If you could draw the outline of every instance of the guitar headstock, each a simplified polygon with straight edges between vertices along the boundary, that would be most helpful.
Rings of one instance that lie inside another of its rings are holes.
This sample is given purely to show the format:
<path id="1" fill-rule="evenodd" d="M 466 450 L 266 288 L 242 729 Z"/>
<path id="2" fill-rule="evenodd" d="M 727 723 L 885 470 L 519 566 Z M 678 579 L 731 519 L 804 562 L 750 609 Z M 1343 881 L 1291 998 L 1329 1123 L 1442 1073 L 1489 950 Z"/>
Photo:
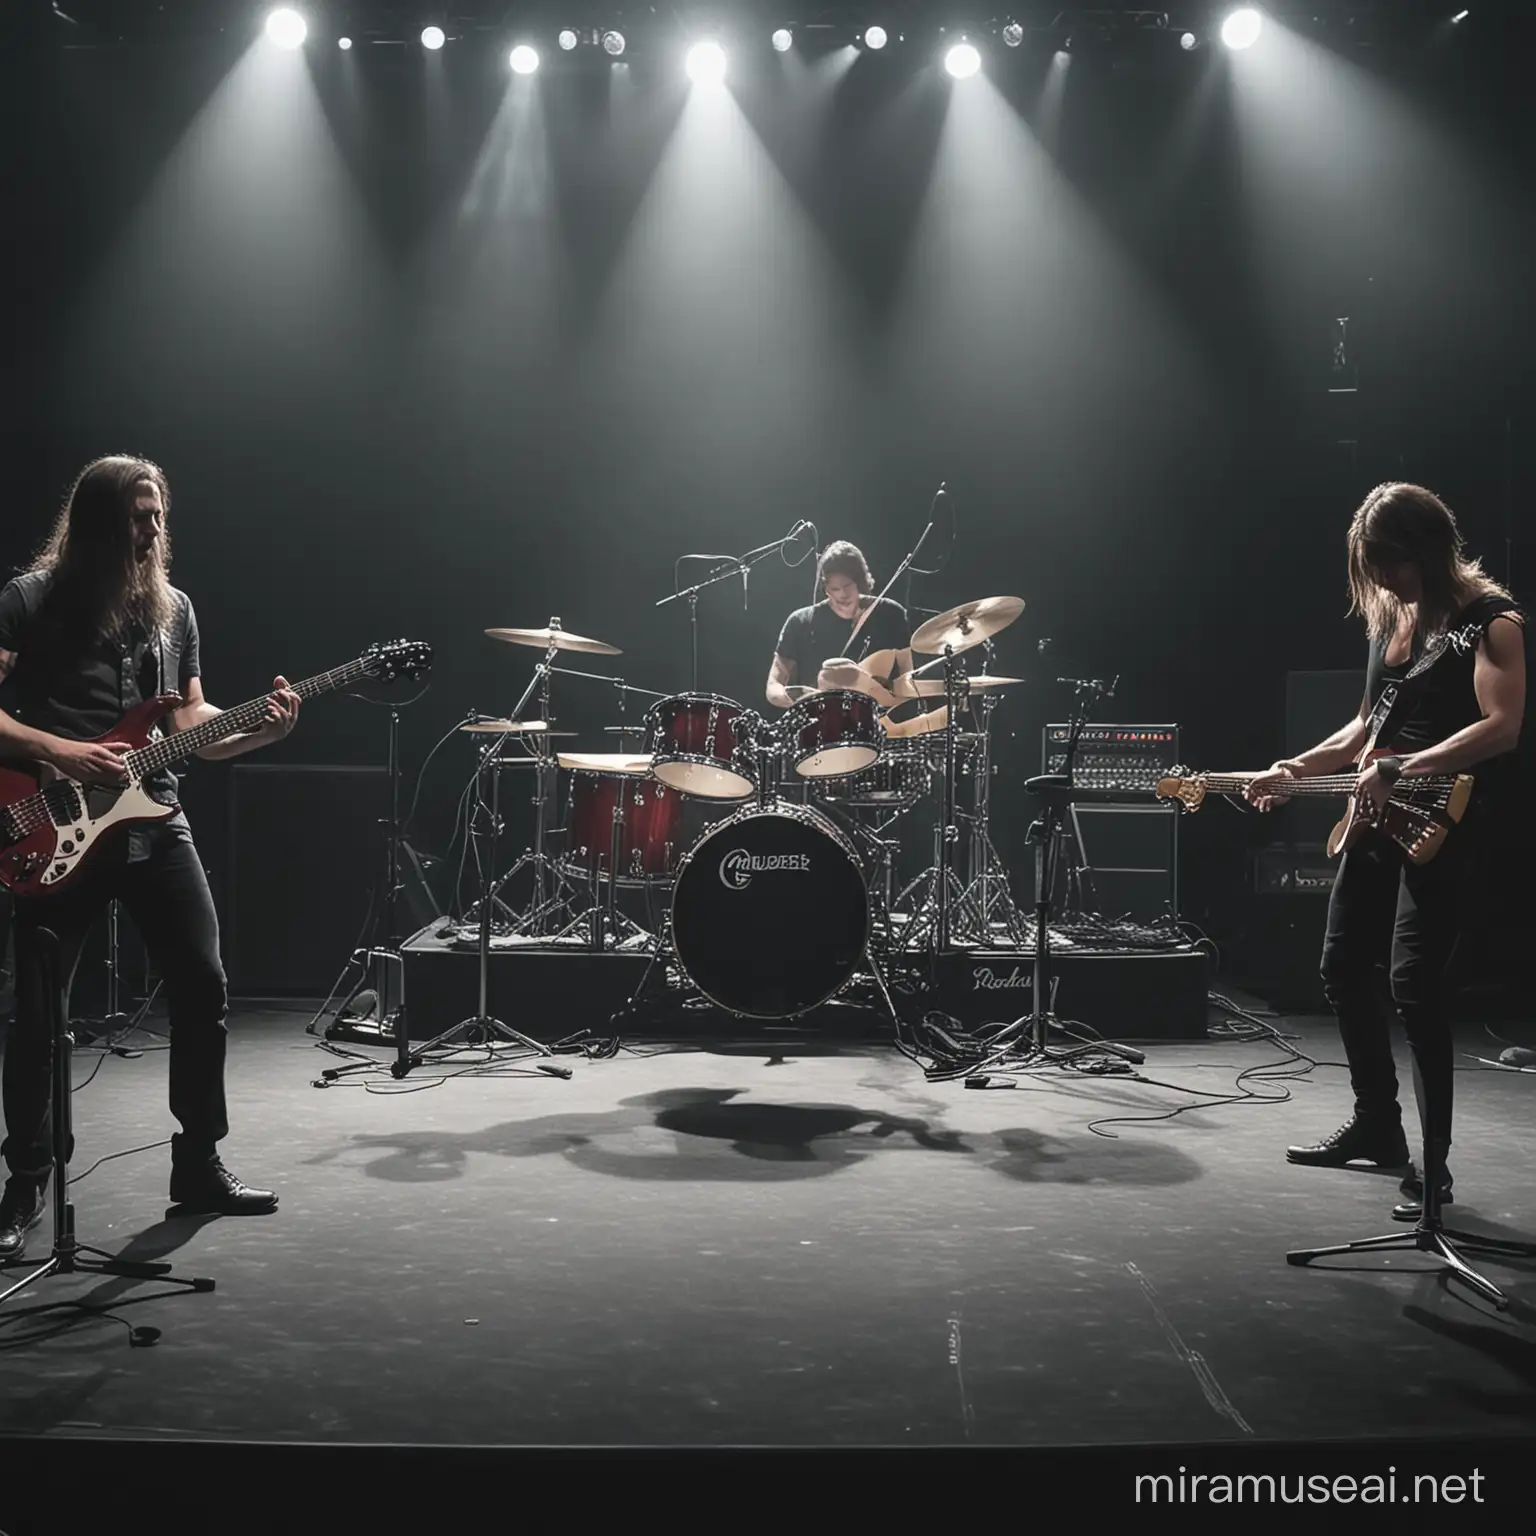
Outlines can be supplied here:
<path id="1" fill-rule="evenodd" d="M 402 640 L 373 644 L 362 656 L 361 663 L 367 676 L 373 679 L 388 681 L 401 677 L 417 680 L 431 670 L 433 655 L 431 646 L 426 643 Z"/>
<path id="2" fill-rule="evenodd" d="M 1175 767 L 1170 775 L 1159 780 L 1155 792 L 1158 799 L 1178 801 L 1191 813 L 1199 808 L 1207 792 L 1205 774 L 1192 775 L 1184 767 Z"/>

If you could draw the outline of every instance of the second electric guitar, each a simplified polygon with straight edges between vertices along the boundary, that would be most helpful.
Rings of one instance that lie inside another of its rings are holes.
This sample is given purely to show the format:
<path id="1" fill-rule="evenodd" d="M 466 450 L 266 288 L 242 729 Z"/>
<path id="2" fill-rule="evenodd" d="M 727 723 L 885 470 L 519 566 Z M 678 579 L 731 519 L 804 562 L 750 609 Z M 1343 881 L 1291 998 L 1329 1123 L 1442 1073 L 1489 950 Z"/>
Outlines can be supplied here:
<path id="1" fill-rule="evenodd" d="M 1414 864 L 1425 864 L 1436 855 L 1454 825 L 1461 820 L 1469 803 L 1474 782 L 1469 774 L 1399 777 L 1380 812 L 1358 789 L 1358 774 L 1378 758 L 1391 755 L 1384 750 L 1367 750 L 1355 771 L 1296 780 L 1287 791 L 1289 795 L 1343 797 L 1351 802 L 1343 819 L 1334 828 L 1327 843 L 1329 855 L 1336 857 L 1359 840 L 1367 828 L 1375 827 L 1400 845 Z M 1207 794 L 1239 796 L 1260 773 L 1192 774 L 1181 768 L 1158 782 L 1156 793 L 1159 799 L 1177 801 L 1190 811 L 1197 810 Z"/>

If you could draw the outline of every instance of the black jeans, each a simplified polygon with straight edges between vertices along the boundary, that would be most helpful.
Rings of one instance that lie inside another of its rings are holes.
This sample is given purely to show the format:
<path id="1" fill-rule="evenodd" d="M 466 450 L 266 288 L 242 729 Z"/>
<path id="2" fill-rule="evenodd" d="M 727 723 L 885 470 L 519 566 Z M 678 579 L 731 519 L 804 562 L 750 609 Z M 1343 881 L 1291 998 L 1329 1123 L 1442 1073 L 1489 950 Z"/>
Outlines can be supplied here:
<path id="1" fill-rule="evenodd" d="M 1460 932 L 1471 848 L 1453 835 L 1428 864 L 1415 867 L 1397 845 L 1373 830 L 1358 845 L 1343 855 L 1330 902 L 1321 969 L 1326 995 L 1338 1018 L 1359 1116 L 1380 1118 L 1400 1115 L 1389 1022 L 1394 1013 L 1406 1033 L 1413 1060 L 1415 1089 L 1424 1136 L 1449 1143 L 1452 1123 L 1454 1064 L 1452 1027 L 1445 1007 L 1447 970 Z"/>
<path id="2" fill-rule="evenodd" d="M 57 1004 L 67 1010 L 69 989 L 86 936 L 110 900 L 118 899 L 138 929 L 165 986 L 170 1015 L 169 1102 L 182 1133 L 173 1137 L 173 1160 L 200 1161 L 211 1157 L 228 1130 L 224 1087 L 227 987 L 220 955 L 217 917 L 208 884 L 185 819 L 181 815 L 119 839 L 119 846 L 101 850 L 79 884 L 56 896 L 15 902 L 16 1005 L 3 1062 L 3 1107 L 7 1134 L 0 1152 L 13 1179 L 41 1182 L 51 1170 L 51 1014 L 43 994 L 35 933 L 46 927 L 60 940 L 63 993 Z"/>

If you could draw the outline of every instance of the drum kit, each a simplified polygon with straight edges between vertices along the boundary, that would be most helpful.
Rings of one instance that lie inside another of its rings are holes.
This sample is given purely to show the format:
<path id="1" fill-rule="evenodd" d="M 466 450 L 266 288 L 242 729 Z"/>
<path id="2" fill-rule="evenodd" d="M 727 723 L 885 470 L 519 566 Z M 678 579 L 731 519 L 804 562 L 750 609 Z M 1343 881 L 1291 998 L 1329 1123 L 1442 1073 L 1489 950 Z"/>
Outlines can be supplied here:
<path id="1" fill-rule="evenodd" d="M 1021 615 L 1024 600 L 1005 596 L 964 604 L 927 620 L 912 636 L 909 650 L 827 662 L 816 687 L 793 689 L 791 706 L 777 722 L 724 696 L 698 691 L 668 695 L 562 665 L 569 655 L 618 656 L 619 648 L 565 630 L 557 617 L 540 629 L 488 628 L 496 641 L 544 651 L 518 704 L 506 718 L 471 717 L 460 729 L 482 740 L 471 825 L 480 877 L 480 896 L 461 933 L 477 933 L 483 968 L 490 948 L 554 946 L 648 954 L 691 991 L 732 1015 L 758 1019 L 794 1019 L 851 990 L 872 969 L 884 992 L 879 962 L 971 946 L 1023 945 L 1029 936 L 990 836 L 991 717 L 1003 691 L 1023 680 L 989 674 L 994 638 Z M 550 699 L 557 675 L 594 680 L 618 689 L 620 722 L 605 728 L 620 750 L 594 753 L 562 750 Z M 505 875 L 494 877 L 502 770 L 525 768 L 535 776 L 533 842 Z M 931 814 L 931 867 L 900 884 L 898 826 L 921 837 L 927 828 Z M 502 902 L 509 881 L 531 875 L 532 895 L 520 912 Z M 623 720 L 632 693 L 650 701 L 636 724 Z M 974 674 L 963 663 L 979 654 L 985 660 Z"/>

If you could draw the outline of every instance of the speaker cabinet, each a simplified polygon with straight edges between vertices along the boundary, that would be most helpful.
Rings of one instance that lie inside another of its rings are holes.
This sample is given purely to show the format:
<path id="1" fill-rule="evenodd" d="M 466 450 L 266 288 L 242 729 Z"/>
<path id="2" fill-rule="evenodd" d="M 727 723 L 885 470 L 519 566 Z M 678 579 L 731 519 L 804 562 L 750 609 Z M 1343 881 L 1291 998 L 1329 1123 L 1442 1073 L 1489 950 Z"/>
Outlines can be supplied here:
<path id="1" fill-rule="evenodd" d="M 1076 864 L 1081 870 L 1081 898 L 1083 907 L 1109 920 L 1127 919 L 1146 924 L 1179 916 L 1178 864 L 1178 814 L 1175 807 L 1163 805 L 1113 805 L 1084 803 L 1073 806 L 1068 825 L 1078 846 L 1075 861 L 1070 838 L 1064 849 L 1064 865 Z"/>
<path id="2" fill-rule="evenodd" d="M 383 884 L 385 824 L 389 814 L 389 775 L 382 767 L 235 764 L 230 774 L 228 907 L 225 955 L 232 993 L 247 996 L 323 997 L 333 985 L 356 946 L 373 935 L 364 932 L 372 893 Z"/>

